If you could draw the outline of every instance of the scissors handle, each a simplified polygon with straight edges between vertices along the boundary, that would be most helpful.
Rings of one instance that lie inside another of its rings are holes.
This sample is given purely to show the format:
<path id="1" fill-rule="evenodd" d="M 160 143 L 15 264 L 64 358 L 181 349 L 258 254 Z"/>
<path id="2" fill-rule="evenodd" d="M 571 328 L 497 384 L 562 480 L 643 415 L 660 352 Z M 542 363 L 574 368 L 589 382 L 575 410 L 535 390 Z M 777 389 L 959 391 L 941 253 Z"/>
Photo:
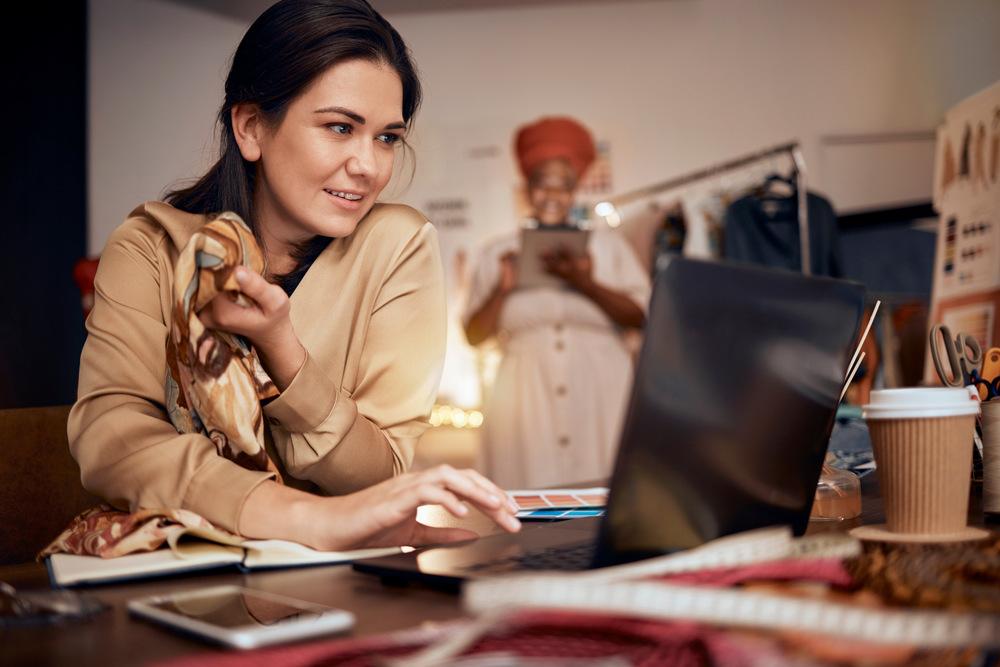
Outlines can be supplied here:
<path id="1" fill-rule="evenodd" d="M 945 386 L 954 387 L 964 386 L 963 368 L 959 361 L 953 338 L 949 327 L 945 325 L 933 325 L 930 334 L 930 346 L 932 358 L 936 371 L 940 379 Z M 950 373 L 946 370 L 942 359 L 938 339 L 943 338 L 945 353 Z"/>
<path id="2" fill-rule="evenodd" d="M 1000 397 L 1000 375 L 991 379 L 980 376 L 979 371 L 973 371 L 971 378 L 971 383 L 977 387 L 980 395 L 980 400 L 991 400 Z"/>
<path id="3" fill-rule="evenodd" d="M 961 332 L 957 337 L 956 342 L 956 352 L 959 356 L 962 367 L 963 375 L 970 378 L 973 372 L 978 372 L 983 360 L 983 351 L 977 339 L 973 336 Z"/>

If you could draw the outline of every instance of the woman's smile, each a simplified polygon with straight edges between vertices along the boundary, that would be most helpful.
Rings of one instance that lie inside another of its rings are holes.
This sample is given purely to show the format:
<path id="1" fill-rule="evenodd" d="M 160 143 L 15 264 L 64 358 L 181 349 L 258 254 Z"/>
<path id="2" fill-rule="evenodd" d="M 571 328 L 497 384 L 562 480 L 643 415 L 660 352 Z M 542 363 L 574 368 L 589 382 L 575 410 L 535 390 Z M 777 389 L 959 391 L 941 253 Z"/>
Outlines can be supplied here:
<path id="1" fill-rule="evenodd" d="M 323 190 L 333 202 L 336 205 L 348 211 L 355 211 L 362 208 L 365 194 L 346 190 L 336 190 L 325 188 Z"/>

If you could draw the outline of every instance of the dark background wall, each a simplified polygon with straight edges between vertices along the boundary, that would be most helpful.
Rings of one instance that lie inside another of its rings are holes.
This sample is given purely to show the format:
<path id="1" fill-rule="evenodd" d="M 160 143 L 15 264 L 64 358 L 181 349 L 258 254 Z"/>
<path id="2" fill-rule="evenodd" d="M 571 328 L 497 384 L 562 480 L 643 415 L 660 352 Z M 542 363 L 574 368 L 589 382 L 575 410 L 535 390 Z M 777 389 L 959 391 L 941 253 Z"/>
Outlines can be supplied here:
<path id="1" fill-rule="evenodd" d="M 5 9 L 0 48 L 4 70 L 0 182 L 0 223 L 3 231 L 0 255 L 0 408 L 35 406 L 68 403 L 74 399 L 84 328 L 79 293 L 72 279 L 73 264 L 85 254 L 86 235 L 87 33 L 87 5 L 84 1 L 61 3 L 17 3 Z"/>

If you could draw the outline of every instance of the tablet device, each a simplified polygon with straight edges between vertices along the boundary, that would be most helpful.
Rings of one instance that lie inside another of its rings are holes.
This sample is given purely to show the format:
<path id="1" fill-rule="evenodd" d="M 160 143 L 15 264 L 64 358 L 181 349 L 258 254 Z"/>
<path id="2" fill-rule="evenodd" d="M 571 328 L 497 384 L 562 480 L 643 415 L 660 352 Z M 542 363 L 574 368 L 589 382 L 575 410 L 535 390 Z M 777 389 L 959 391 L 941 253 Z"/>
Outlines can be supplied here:
<path id="1" fill-rule="evenodd" d="M 589 230 L 567 227 L 549 228 L 542 227 L 521 230 L 521 240 L 518 260 L 517 289 L 548 287 L 560 289 L 568 287 L 561 278 L 547 273 L 541 257 L 548 252 L 555 252 L 559 247 L 564 247 L 573 255 L 586 255 L 589 238 Z"/>
<path id="2" fill-rule="evenodd" d="M 346 630 L 354 625 L 354 616 L 350 612 L 304 601 L 236 586 L 220 586 L 210 588 L 155 596 L 133 600 L 128 603 L 129 613 L 232 647 L 246 649 Z"/>

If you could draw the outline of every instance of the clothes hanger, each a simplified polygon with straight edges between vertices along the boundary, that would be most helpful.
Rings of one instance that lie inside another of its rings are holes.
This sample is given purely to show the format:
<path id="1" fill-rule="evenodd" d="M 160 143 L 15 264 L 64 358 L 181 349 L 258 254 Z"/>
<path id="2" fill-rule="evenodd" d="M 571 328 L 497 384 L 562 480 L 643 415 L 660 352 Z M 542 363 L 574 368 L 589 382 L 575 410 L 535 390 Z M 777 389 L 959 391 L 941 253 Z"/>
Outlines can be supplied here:
<path id="1" fill-rule="evenodd" d="M 796 196 L 797 192 L 797 180 L 794 173 L 788 176 L 784 176 L 777 172 L 772 172 L 765 177 L 756 194 L 759 199 L 766 200 L 782 200 L 791 198 Z"/>

